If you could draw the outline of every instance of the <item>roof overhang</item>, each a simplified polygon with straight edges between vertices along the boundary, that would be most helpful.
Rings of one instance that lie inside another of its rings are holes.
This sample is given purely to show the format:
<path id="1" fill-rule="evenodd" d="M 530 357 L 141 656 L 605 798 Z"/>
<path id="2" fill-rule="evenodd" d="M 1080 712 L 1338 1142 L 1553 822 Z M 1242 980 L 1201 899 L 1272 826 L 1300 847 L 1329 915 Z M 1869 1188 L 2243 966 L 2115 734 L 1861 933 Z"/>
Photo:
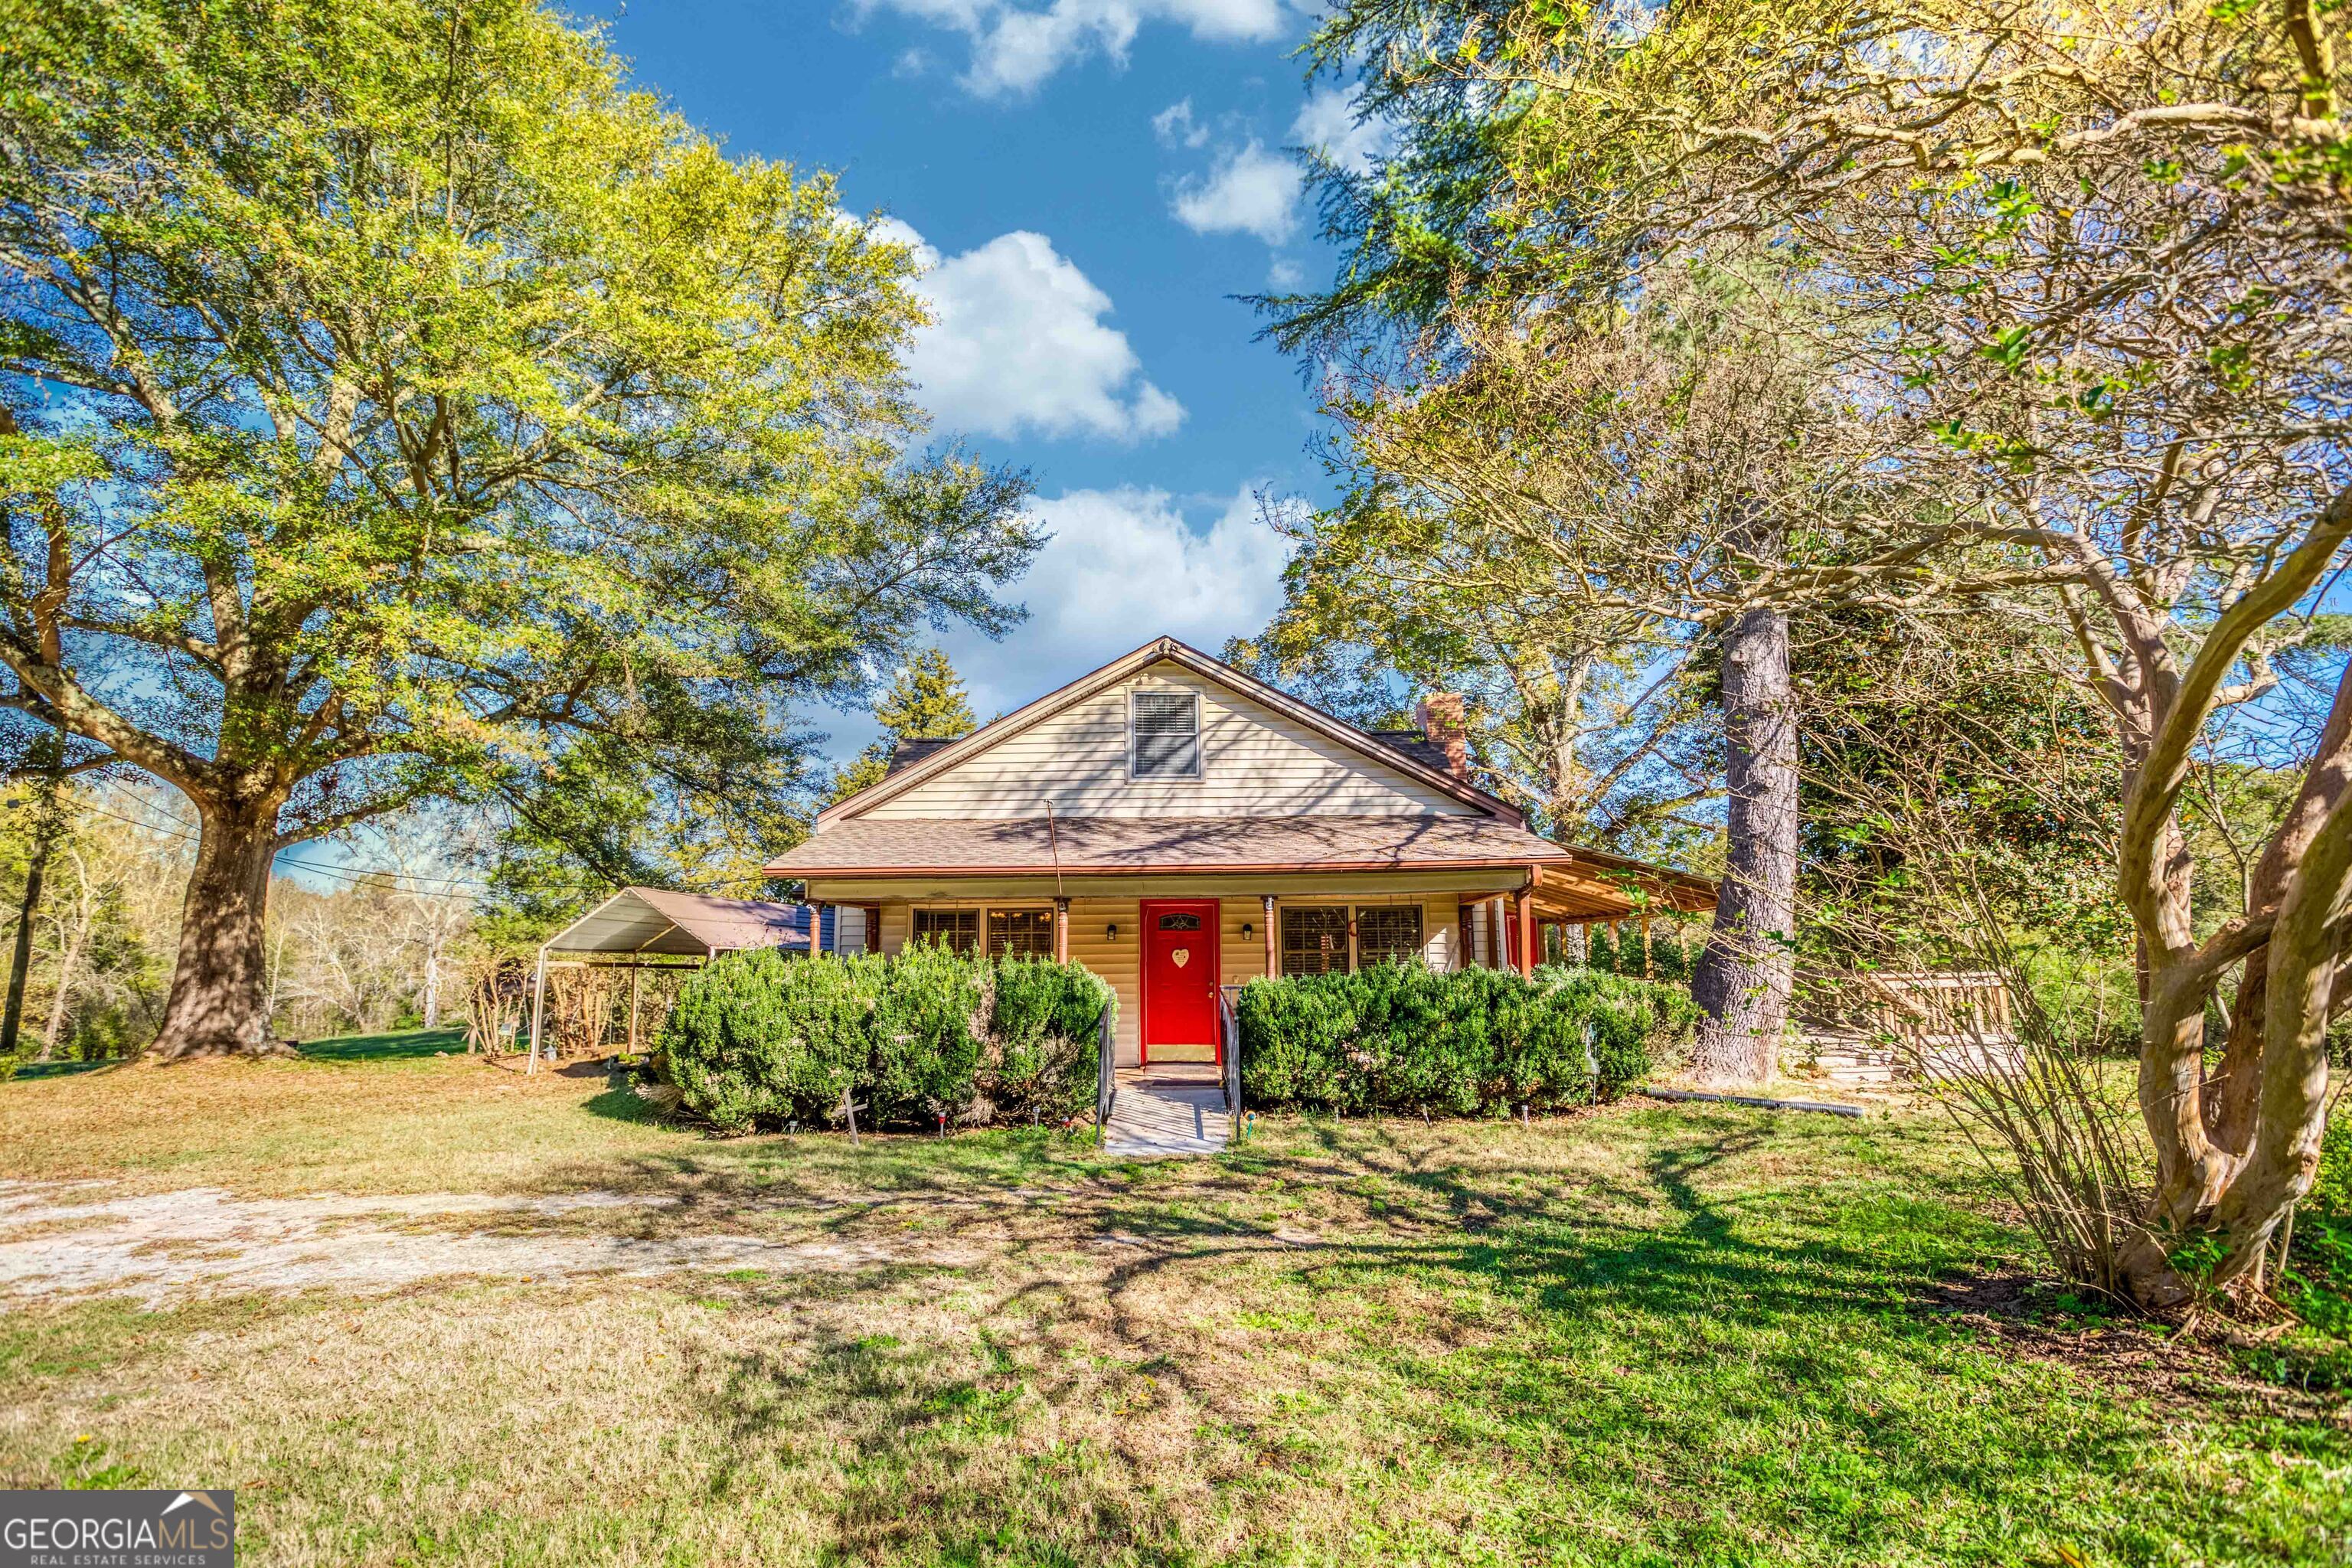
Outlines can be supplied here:
<path id="1" fill-rule="evenodd" d="M 1574 921 L 1622 919 L 1649 913 L 1712 911 L 1718 890 L 1711 879 L 1580 849 L 1567 862 L 1542 862 L 1530 866 L 1528 890 L 1538 919 Z"/>

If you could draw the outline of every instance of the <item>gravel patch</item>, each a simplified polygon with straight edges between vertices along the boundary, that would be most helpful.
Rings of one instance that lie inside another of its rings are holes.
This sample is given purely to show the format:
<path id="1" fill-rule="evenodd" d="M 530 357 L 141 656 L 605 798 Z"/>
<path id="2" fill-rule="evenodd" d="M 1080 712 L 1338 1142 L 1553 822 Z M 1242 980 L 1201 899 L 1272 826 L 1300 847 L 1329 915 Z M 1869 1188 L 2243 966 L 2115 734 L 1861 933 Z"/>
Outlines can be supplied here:
<path id="1" fill-rule="evenodd" d="M 528 1224 L 597 1211 L 653 1210 L 677 1205 L 677 1197 L 595 1192 L 533 1198 L 454 1194 L 243 1199 L 214 1187 L 117 1198 L 105 1195 L 110 1183 L 0 1183 L 0 1296 L 50 1297 L 128 1293 L 153 1308 L 176 1297 L 330 1287 L 362 1293 L 391 1291 L 430 1279 L 466 1276 L 546 1279 L 592 1274 L 653 1275 L 680 1270 L 843 1271 L 889 1266 L 958 1266 L 972 1259 L 955 1248 L 857 1241 L 781 1243 L 739 1234 L 651 1238 L 587 1233 L 574 1227 L 534 1235 Z M 467 1215 L 496 1219 L 496 1231 L 402 1227 Z"/>

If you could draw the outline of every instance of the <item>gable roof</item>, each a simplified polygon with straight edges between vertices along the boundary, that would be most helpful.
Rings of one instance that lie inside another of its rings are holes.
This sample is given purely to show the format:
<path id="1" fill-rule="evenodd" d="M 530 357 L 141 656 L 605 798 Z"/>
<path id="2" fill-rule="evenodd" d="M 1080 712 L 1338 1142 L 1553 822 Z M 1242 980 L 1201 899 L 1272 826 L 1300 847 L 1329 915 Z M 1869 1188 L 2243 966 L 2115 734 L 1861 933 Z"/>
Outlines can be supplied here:
<path id="1" fill-rule="evenodd" d="M 1162 636 L 960 739 L 924 752 L 904 767 L 894 766 L 884 780 L 819 812 L 819 829 L 856 817 L 868 809 L 953 769 L 960 763 L 1159 662 L 1171 662 L 1299 723 L 1334 742 L 1515 826 L 1524 826 L 1524 816 L 1517 808 L 1406 749 L 1402 733 L 1388 739 L 1339 720 L 1171 637 Z"/>
<path id="2" fill-rule="evenodd" d="M 934 752 L 954 743 L 959 737 L 936 737 L 932 738 L 902 738 L 896 741 L 886 768 L 886 776 L 896 774 L 914 765 Z"/>
<path id="3" fill-rule="evenodd" d="M 549 951 L 569 952 L 625 952 L 686 956 L 763 947 L 808 946 L 810 910 L 805 906 L 732 899 L 631 886 L 617 892 L 546 942 Z"/>
<path id="4" fill-rule="evenodd" d="M 1381 742 L 1440 771 L 1447 771 L 1450 765 L 1444 750 L 1430 739 L 1423 728 L 1374 730 L 1366 732 Z"/>

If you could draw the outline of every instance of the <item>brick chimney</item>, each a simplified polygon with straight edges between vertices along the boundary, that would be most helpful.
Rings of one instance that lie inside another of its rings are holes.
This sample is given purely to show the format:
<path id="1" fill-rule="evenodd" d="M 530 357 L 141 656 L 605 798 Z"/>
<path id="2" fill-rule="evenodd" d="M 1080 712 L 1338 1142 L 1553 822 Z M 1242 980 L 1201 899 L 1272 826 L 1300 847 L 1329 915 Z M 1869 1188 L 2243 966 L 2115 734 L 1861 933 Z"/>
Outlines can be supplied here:
<path id="1" fill-rule="evenodd" d="M 1416 719 L 1428 742 L 1442 751 L 1446 760 L 1446 771 L 1466 782 L 1470 777 L 1464 696 L 1454 692 L 1433 692 L 1423 699 L 1416 707 Z"/>

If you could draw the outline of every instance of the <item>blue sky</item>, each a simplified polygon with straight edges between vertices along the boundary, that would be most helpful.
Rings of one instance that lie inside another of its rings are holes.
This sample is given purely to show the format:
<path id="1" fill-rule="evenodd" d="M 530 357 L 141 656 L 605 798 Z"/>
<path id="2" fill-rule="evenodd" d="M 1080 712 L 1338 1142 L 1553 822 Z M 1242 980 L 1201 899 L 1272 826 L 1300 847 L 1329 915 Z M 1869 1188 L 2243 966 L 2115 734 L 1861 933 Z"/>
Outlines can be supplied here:
<path id="1" fill-rule="evenodd" d="M 923 284 L 940 321 L 916 342 L 911 364 L 940 436 L 963 437 L 981 455 L 1029 467 L 1037 480 L 1037 512 L 1056 535 L 1018 592 L 1033 619 L 1001 646 L 960 632 L 942 639 L 971 683 L 982 718 L 1013 706 L 1163 631 L 1210 647 L 1262 625 L 1277 602 L 1282 542 L 1258 521 L 1258 496 L 1319 498 L 1313 400 L 1292 363 L 1253 338 L 1258 322 L 1236 296 L 1329 271 L 1288 147 L 1309 142 L 1358 157 L 1370 146 L 1335 83 L 1307 83 L 1296 51 L 1310 18 L 1281 0 L 854 0 L 831 10 L 730 0 L 635 0 L 598 11 L 641 81 L 733 151 L 836 172 L 848 210 L 885 216 L 930 265 Z M 872 732 L 860 716 L 820 714 L 836 756 L 854 752 Z"/>

